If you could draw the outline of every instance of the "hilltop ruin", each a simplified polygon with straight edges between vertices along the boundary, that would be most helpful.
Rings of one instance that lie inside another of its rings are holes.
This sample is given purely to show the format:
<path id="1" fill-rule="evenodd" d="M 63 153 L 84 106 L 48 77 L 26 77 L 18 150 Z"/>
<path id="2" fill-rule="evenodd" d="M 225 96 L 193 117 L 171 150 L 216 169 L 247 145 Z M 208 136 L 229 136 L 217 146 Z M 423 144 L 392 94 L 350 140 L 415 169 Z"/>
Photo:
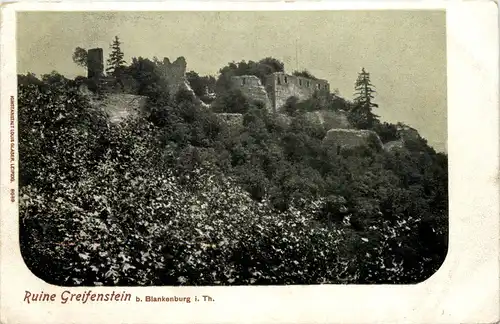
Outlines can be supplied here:
<path id="1" fill-rule="evenodd" d="M 265 80 L 265 84 L 261 83 L 260 79 L 255 76 L 251 75 L 235 76 L 231 78 L 234 86 L 242 91 L 246 95 L 253 99 L 264 102 L 269 111 L 275 113 L 279 112 L 286 102 L 289 97 L 297 97 L 300 101 L 310 99 L 316 91 L 323 91 L 327 93 L 331 90 L 328 81 L 320 79 L 313 79 L 300 76 L 290 75 L 283 72 L 276 72 L 267 76 Z"/>
<path id="2" fill-rule="evenodd" d="M 317 92 L 330 93 L 330 84 L 325 80 L 287 74 L 283 72 L 276 72 L 267 76 L 263 85 L 258 76 L 250 75 L 233 76 L 231 79 L 233 87 L 240 90 L 249 99 L 262 102 L 268 111 L 287 124 L 291 121 L 289 116 L 282 113 L 282 108 L 290 97 L 295 97 L 300 101 L 309 99 Z M 103 49 L 97 48 L 88 51 L 88 79 L 97 84 L 102 91 L 107 93 L 106 98 L 98 103 L 110 116 L 110 121 L 117 122 L 132 114 L 139 114 L 146 103 L 146 98 L 132 94 L 127 90 L 134 87 L 130 84 L 133 80 L 111 78 L 104 76 Z M 344 148 L 351 148 L 367 144 L 373 137 L 378 147 L 382 145 L 376 133 L 353 129 L 344 111 L 313 111 L 305 114 L 307 119 L 324 127 L 328 132 L 324 142 Z M 157 72 L 166 82 L 166 91 L 171 94 L 175 94 L 181 90 L 191 93 L 196 102 L 206 108 L 211 108 L 196 96 L 186 77 L 187 62 L 184 57 L 179 57 L 172 62 L 167 57 L 157 64 Z M 243 118 L 242 114 L 231 114 L 219 113 L 218 116 L 225 122 L 232 126 L 242 126 Z"/>

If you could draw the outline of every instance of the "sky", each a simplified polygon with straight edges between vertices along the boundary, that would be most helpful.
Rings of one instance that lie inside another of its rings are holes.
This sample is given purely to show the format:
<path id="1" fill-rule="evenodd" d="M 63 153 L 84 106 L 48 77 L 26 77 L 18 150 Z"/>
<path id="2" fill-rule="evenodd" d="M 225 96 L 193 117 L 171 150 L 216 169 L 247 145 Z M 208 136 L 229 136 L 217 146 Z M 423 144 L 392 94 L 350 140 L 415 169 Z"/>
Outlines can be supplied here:
<path id="1" fill-rule="evenodd" d="M 342 97 L 352 99 L 355 79 L 363 66 L 369 74 L 377 92 L 374 101 L 380 106 L 373 111 L 384 121 L 405 123 L 415 128 L 437 151 L 446 151 L 447 133 L 446 43 L 445 11 L 372 10 L 368 11 L 301 11 L 177 12 L 18 12 L 17 39 L 17 73 L 31 72 L 39 75 L 56 71 L 68 77 L 87 74 L 85 70 L 72 62 L 72 55 L 76 47 L 91 48 L 102 47 L 107 58 L 110 44 L 116 35 L 121 39 L 125 60 L 129 63 L 132 57 L 159 58 L 169 57 L 171 61 L 182 55 L 186 58 L 187 68 L 203 75 L 217 75 L 220 68 L 233 61 L 256 60 L 270 56 L 283 61 L 287 72 L 306 69 L 317 77 L 329 81 L 331 90 L 337 89 Z"/>

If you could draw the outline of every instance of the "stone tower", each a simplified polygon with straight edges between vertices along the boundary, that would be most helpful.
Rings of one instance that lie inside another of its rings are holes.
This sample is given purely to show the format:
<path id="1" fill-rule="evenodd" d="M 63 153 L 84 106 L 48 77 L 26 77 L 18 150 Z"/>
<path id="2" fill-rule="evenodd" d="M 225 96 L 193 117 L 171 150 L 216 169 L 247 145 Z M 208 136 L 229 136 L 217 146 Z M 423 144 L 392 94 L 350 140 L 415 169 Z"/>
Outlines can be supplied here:
<path id="1" fill-rule="evenodd" d="M 88 78 L 91 79 L 97 79 L 103 77 L 104 73 L 103 50 L 102 48 L 96 48 L 88 50 L 87 61 Z"/>

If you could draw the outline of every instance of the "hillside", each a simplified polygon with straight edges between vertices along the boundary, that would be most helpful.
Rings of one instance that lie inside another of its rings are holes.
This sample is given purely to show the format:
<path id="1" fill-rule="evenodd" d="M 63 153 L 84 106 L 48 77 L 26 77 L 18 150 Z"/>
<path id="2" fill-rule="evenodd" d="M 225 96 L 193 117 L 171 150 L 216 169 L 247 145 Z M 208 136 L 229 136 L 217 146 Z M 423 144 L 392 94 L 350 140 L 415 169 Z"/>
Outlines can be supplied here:
<path id="1" fill-rule="evenodd" d="M 415 283 L 425 280 L 437 270 L 446 256 L 448 227 L 447 156 L 434 151 L 416 131 L 405 125 L 382 123 L 353 103 L 329 92 L 311 92 L 301 99 L 290 96 L 282 106 L 270 105 L 253 98 L 231 83 L 233 76 L 256 75 L 255 87 L 282 67 L 269 58 L 252 65 L 223 67 L 215 85 L 209 79 L 191 75 L 187 84 L 185 69 L 168 83 L 155 66 L 170 66 L 182 60 L 160 64 L 145 60 L 131 64 L 126 71 L 135 84 L 127 93 L 82 93 L 82 79 L 19 77 L 20 199 L 21 248 L 26 263 L 37 276 L 51 283 L 63 285 L 242 285 L 352 283 Z M 201 100 L 212 86 L 216 94 L 208 103 Z M 141 98 L 140 104 L 130 105 L 130 98 Z M 275 68 L 264 69 L 258 64 L 272 64 Z M 375 119 L 369 123 L 363 116 Z"/>

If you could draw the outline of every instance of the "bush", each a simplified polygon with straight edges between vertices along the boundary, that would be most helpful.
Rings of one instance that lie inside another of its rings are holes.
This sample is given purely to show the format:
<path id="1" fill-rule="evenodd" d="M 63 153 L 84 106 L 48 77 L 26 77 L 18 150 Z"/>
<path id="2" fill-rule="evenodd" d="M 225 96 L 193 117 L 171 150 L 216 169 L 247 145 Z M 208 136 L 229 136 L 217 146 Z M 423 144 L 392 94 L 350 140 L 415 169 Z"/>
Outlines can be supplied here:
<path id="1" fill-rule="evenodd" d="M 244 102 L 243 128 L 233 129 L 222 125 L 216 115 L 199 106 L 188 93 L 179 93 L 172 97 L 152 85 L 148 103 L 149 116 L 112 124 L 68 83 L 56 82 L 49 84 L 25 77 L 19 88 L 21 178 L 20 199 L 20 240 L 22 253 L 27 265 L 36 275 L 53 284 L 66 285 L 193 285 L 367 283 L 414 283 L 427 279 L 444 261 L 447 247 L 447 156 L 434 153 L 423 140 L 418 150 L 390 153 L 365 147 L 338 155 L 334 148 L 323 146 L 324 129 L 298 116 L 286 127 L 264 109 L 252 103 Z"/>
<path id="2" fill-rule="evenodd" d="M 58 185 L 59 180 L 70 179 L 76 179 L 81 172 L 96 165 L 101 159 L 107 141 L 108 133 L 107 117 L 102 111 L 91 106 L 86 98 L 80 95 L 76 89 L 60 83 L 50 85 L 38 86 L 34 84 L 20 85 L 18 93 L 19 111 L 19 123 L 20 177 L 21 185 L 34 183 L 42 187 L 54 187 Z"/>
<path id="3" fill-rule="evenodd" d="M 244 192 L 237 189 L 227 180 L 215 178 L 198 169 L 192 171 L 190 181 L 181 185 L 173 174 L 154 174 L 127 165 L 128 171 L 119 176 L 114 170 L 118 167 L 108 161 L 76 183 L 70 184 L 49 196 L 29 186 L 22 189 L 22 251 L 28 265 L 39 277 L 53 284 L 68 285 L 119 285 L 300 284 L 341 283 L 345 281 L 363 283 L 398 282 L 404 272 L 400 261 L 390 250 L 393 243 L 397 248 L 399 240 L 412 232 L 380 222 L 380 227 L 373 226 L 362 234 L 354 232 L 342 224 L 334 227 L 327 227 L 316 224 L 311 217 L 321 209 L 321 201 L 307 205 L 301 210 L 292 208 L 285 213 L 275 213 L 265 202 L 256 203 Z M 35 210 L 45 210 L 44 217 L 36 217 Z M 414 226 L 411 221 L 404 224 L 410 229 Z"/>
<path id="4" fill-rule="evenodd" d="M 212 111 L 220 113 L 245 113 L 249 110 L 250 106 L 250 102 L 243 94 L 240 89 L 231 89 L 226 92 L 217 98 L 212 105 Z"/>
<path id="5" fill-rule="evenodd" d="M 394 141 L 400 139 L 398 132 L 397 125 L 384 122 L 382 123 L 376 123 L 373 128 L 373 129 L 379 136 L 379 137 L 383 143 L 388 143 L 386 142 Z"/>

